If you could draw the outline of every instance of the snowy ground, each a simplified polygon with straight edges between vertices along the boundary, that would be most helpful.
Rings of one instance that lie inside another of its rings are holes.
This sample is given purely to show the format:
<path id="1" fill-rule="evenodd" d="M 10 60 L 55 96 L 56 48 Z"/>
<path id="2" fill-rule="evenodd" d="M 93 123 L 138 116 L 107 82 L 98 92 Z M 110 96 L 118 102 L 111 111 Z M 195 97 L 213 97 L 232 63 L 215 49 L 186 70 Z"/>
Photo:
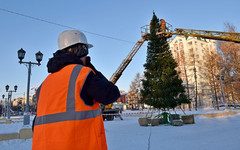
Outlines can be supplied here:
<path id="1" fill-rule="evenodd" d="M 105 126 L 107 141 L 109 150 L 178 150 L 176 149 L 183 150 L 183 149 L 190 150 L 236 150 L 240 149 L 239 141 L 240 139 L 240 114 L 236 114 L 238 115 L 231 116 L 212 118 L 207 118 L 198 114 L 195 118 L 195 124 L 185 125 L 178 127 L 168 125 L 164 125 L 143 127 L 139 126 L 138 121 L 138 117 L 123 117 L 123 121 L 117 118 L 112 121 L 104 121 Z M 0 141 L 0 150 L 31 150 L 31 144 L 32 140 L 31 139 L 27 140 L 18 140 Z M 20 123 L 4 124 L 0 124 L 0 133 L 13 132 L 17 132 L 21 128 L 23 123 L 21 121 Z M 214 113 L 224 111 L 204 110 L 198 111 L 192 111 L 190 112 L 186 111 L 187 114 Z M 127 114 L 132 112 L 137 113 L 139 111 L 124 111 L 123 113 Z"/>

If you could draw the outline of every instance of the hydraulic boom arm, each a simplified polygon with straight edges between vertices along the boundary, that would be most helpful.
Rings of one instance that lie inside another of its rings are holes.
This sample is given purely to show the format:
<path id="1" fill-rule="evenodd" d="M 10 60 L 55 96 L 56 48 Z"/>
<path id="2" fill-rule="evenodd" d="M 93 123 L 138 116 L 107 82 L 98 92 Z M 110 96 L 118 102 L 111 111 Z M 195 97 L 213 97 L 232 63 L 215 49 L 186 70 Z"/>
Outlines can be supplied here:
<path id="1" fill-rule="evenodd" d="M 157 30 L 156 34 L 160 37 L 162 37 L 171 38 L 173 34 L 174 35 L 181 35 L 186 36 L 199 37 L 209 39 L 217 40 L 228 41 L 238 43 L 240 43 L 240 33 L 228 32 L 214 31 L 200 30 L 190 29 L 174 28 L 176 29 L 172 30 L 172 25 L 167 23 L 167 25 L 165 31 L 158 29 Z M 142 27 L 142 37 L 148 39 L 150 34 L 149 25 L 146 25 Z"/>
<path id="2" fill-rule="evenodd" d="M 122 74 L 123 72 L 131 61 L 134 56 L 140 48 L 144 42 L 146 40 L 140 39 L 134 46 L 128 55 L 123 61 L 115 72 L 111 77 L 109 80 L 110 81 L 115 84 L 118 80 Z"/>
<path id="3" fill-rule="evenodd" d="M 200 37 L 208 39 L 221 40 L 226 41 L 230 41 L 238 43 L 240 43 L 240 33 L 224 32 L 216 31 L 212 31 L 200 30 L 186 29 L 176 28 L 174 32 L 172 32 L 172 34 L 181 35 L 187 36 Z"/>

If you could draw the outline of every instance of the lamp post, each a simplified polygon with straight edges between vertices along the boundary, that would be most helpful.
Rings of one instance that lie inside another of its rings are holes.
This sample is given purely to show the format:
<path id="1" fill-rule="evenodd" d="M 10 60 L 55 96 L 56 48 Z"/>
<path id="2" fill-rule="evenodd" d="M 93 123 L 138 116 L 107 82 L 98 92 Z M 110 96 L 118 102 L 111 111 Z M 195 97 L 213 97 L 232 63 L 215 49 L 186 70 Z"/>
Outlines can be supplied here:
<path id="1" fill-rule="evenodd" d="M 30 81 L 31 69 L 32 65 L 36 65 L 40 66 L 41 65 L 40 62 L 42 61 L 43 55 L 40 51 L 35 54 L 37 62 L 37 63 L 29 61 L 30 62 L 24 62 L 22 61 L 24 58 L 26 52 L 22 48 L 16 53 L 18 53 L 18 57 L 20 61 L 18 62 L 21 64 L 25 64 L 27 66 L 28 70 L 28 75 L 27 90 L 27 98 L 26 111 L 25 109 L 26 113 L 24 113 L 24 125 L 29 125 L 30 123 L 29 107 L 29 95 L 30 85 Z"/>
<path id="2" fill-rule="evenodd" d="M 14 90 L 9 90 L 9 85 L 6 85 L 5 87 L 7 93 L 8 91 L 8 98 L 7 111 L 7 119 L 10 120 L 10 106 L 12 94 L 12 92 L 16 92 L 17 91 L 17 87 L 19 86 L 15 85 L 14 87 Z"/>
<path id="3" fill-rule="evenodd" d="M 2 98 L 4 100 L 1 100 L 2 110 L 2 116 L 4 116 L 5 103 L 4 99 L 5 95 L 3 93 Z M 3 104 L 4 102 L 4 106 Z"/>
<path id="4" fill-rule="evenodd" d="M 1 113 L 0 118 L 3 114 L 3 100 L 1 100 L 1 112 L 0 115 Z"/>
<path id="5" fill-rule="evenodd" d="M 139 89 L 137 87 L 136 91 L 137 97 L 136 95 L 137 99 L 135 108 L 138 109 L 139 109 L 139 104 L 140 100 L 139 95 Z"/>
<path id="6" fill-rule="evenodd" d="M 224 75 L 221 75 L 221 80 L 220 77 L 220 75 L 216 75 L 216 77 L 219 81 L 220 80 L 220 82 L 222 94 L 223 100 L 225 104 L 225 108 L 227 109 L 228 108 L 228 104 L 227 104 L 224 90 L 222 82 L 224 79 Z"/>
<path id="7" fill-rule="evenodd" d="M 3 111 L 3 115 L 5 118 L 6 114 L 6 100 L 4 100 L 5 96 L 3 93 L 2 97 L 4 104 Z"/>

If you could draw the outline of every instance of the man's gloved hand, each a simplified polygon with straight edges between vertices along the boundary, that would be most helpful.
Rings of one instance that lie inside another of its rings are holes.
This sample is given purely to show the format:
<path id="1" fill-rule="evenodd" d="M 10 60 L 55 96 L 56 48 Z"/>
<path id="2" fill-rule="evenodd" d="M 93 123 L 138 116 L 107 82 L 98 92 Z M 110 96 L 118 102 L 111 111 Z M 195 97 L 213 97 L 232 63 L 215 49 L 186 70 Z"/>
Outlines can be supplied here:
<path id="1" fill-rule="evenodd" d="M 86 66 L 89 67 L 96 73 L 98 72 L 95 67 L 91 64 L 91 59 L 88 55 L 86 58 Z"/>
<path id="2" fill-rule="evenodd" d="M 96 70 L 96 69 L 91 63 L 91 59 L 88 55 L 86 58 L 86 65 L 84 66 L 89 67 L 95 72 L 95 73 L 98 77 L 108 81 L 104 75 L 100 72 Z"/>
<path id="3" fill-rule="evenodd" d="M 91 62 L 91 58 L 88 56 L 86 56 L 86 66 L 88 66 Z"/>

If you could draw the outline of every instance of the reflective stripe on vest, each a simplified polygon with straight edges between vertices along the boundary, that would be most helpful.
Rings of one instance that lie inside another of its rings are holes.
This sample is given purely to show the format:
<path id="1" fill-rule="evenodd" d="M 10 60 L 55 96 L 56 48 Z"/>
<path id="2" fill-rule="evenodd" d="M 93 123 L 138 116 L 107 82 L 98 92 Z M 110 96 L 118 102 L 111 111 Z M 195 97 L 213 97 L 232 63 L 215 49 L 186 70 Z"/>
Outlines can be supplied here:
<path id="1" fill-rule="evenodd" d="M 52 123 L 60 122 L 65 121 L 79 120 L 83 120 L 97 117 L 101 115 L 101 109 L 92 110 L 86 111 L 75 111 L 75 84 L 78 76 L 83 66 L 81 65 L 76 65 L 73 69 L 70 77 L 67 96 L 67 101 L 66 112 L 59 113 L 46 115 L 38 117 L 36 117 L 35 124 L 34 123 L 35 127 L 37 125 Z M 41 90 L 41 87 L 40 87 L 38 92 L 37 93 L 37 100 L 39 100 L 39 94 Z"/>

